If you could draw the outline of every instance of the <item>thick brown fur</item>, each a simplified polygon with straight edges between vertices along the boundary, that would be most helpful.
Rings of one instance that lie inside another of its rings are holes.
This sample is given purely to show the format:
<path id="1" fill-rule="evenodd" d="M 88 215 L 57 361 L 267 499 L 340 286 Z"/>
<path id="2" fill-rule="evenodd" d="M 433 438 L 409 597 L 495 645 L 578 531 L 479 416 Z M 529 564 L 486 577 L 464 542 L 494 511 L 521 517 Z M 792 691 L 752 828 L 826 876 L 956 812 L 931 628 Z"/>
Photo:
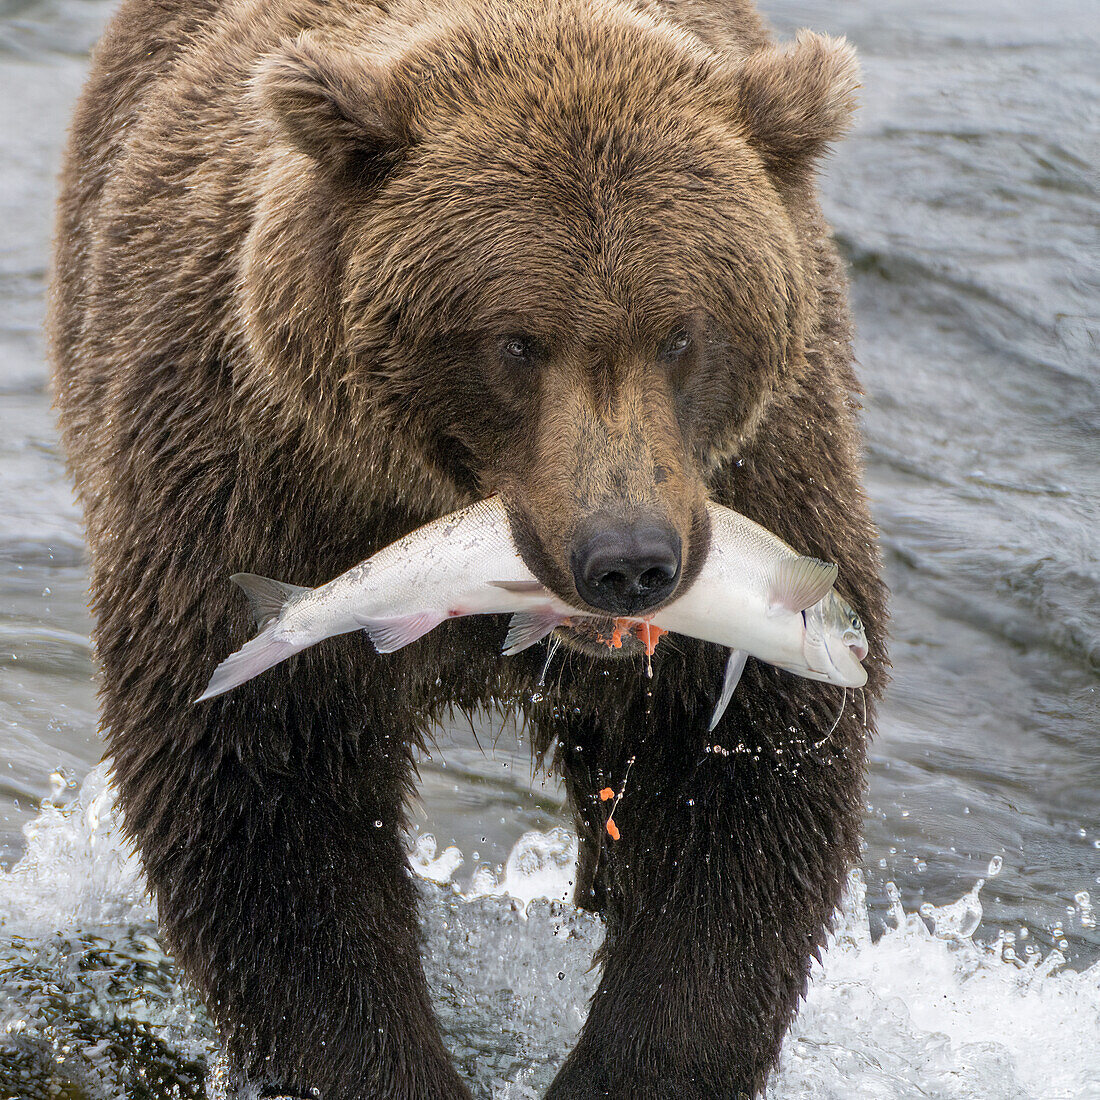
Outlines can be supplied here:
<path id="1" fill-rule="evenodd" d="M 126 0 L 100 45 L 73 127 L 63 181 L 50 327 L 61 428 L 88 526 L 105 732 L 127 829 L 139 846 L 168 941 L 220 1025 L 243 1096 L 319 1089 L 325 1100 L 451 1100 L 469 1095 L 444 1052 L 421 971 L 415 897 L 401 842 L 413 747 L 445 709 L 529 698 L 543 654 L 500 659 L 501 621 L 452 622 L 402 652 L 380 659 L 363 637 L 334 638 L 223 698 L 192 706 L 215 664 L 251 633 L 246 609 L 226 578 L 241 569 L 315 586 L 430 518 L 497 489 L 506 493 L 521 548 L 540 578 L 574 601 L 568 551 L 582 524 L 656 517 L 682 539 L 686 585 L 706 553 L 705 499 L 735 506 L 806 553 L 840 564 L 841 588 L 865 619 L 871 643 L 867 717 L 839 691 L 752 662 L 719 729 L 705 733 L 725 654 L 683 638 L 661 644 L 647 684 L 637 656 L 611 661 L 570 649 L 547 701 L 526 705 L 538 753 L 562 770 L 583 842 L 578 902 L 607 916 L 602 980 L 578 1044 L 547 1094 L 554 1100 L 755 1096 L 772 1067 L 858 846 L 865 748 L 884 675 L 884 589 L 860 476 L 845 278 L 814 198 L 813 162 L 848 123 L 857 69 L 845 44 L 804 33 L 791 48 L 775 47 L 748 3 L 583 0 L 332 3 L 310 0 Z M 635 758 L 611 843 L 597 790 L 618 785 Z"/>

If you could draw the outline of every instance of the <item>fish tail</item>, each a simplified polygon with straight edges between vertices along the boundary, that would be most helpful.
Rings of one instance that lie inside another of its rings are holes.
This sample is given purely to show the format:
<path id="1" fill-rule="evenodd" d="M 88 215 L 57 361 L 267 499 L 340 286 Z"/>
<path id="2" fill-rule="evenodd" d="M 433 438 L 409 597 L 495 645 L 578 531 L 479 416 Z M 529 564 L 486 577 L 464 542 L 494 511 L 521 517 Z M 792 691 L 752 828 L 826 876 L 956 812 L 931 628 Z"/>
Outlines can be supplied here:
<path id="1" fill-rule="evenodd" d="M 215 670 L 205 690 L 194 702 L 202 702 L 224 693 L 244 683 L 304 649 L 306 645 L 292 643 L 276 636 L 274 626 L 270 626 L 220 663 Z"/>

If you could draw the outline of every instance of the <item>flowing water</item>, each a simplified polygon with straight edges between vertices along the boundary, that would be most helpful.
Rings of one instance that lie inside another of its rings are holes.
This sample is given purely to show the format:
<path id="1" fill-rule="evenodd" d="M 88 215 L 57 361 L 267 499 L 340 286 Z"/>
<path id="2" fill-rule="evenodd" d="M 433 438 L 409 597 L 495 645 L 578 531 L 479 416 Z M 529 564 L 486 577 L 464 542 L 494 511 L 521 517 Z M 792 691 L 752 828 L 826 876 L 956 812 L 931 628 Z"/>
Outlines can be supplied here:
<path id="1" fill-rule="evenodd" d="M 1097 1100 L 1100 1086 L 1100 720 L 1100 374 L 1097 369 L 1098 20 L 1092 2 L 952 4 L 859 0 L 843 5 L 783 0 L 767 8 L 784 34 L 804 25 L 850 36 L 865 66 L 864 105 L 856 131 L 828 163 L 823 181 L 827 207 L 853 271 L 868 450 L 868 479 L 894 596 L 894 681 L 873 750 L 863 871 L 854 874 L 833 943 L 786 1045 L 771 1097 Z M 135 860 L 120 838 L 99 756 L 81 533 L 49 408 L 40 328 L 56 163 L 68 113 L 109 6 L 100 0 L 0 0 L 0 709 L 0 1097 L 199 1097 L 215 1048 L 206 1018 L 161 948 Z M 423 772 L 411 857 L 423 877 L 428 970 L 448 1042 L 479 1096 L 518 1099 L 540 1095 L 583 1018 L 600 922 L 557 899 L 566 894 L 574 850 L 556 783 L 531 776 L 527 750 L 516 730 L 486 721 L 442 730 Z"/>

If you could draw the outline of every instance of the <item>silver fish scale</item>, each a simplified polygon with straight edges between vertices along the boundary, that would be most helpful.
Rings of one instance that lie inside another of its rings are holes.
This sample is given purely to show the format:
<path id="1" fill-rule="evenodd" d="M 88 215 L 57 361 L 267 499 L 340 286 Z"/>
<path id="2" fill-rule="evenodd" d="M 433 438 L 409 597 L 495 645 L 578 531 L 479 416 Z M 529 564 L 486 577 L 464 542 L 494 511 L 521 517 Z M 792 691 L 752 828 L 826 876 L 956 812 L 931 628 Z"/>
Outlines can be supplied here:
<path id="1" fill-rule="evenodd" d="M 710 512 L 712 531 L 710 555 L 713 564 L 723 576 L 735 576 L 743 583 L 747 576 L 760 583 L 761 591 L 766 591 L 771 576 L 777 563 L 788 557 L 797 557 L 797 553 L 771 532 L 747 518 L 727 509 L 712 508 Z"/>
<path id="2" fill-rule="evenodd" d="M 367 597 L 362 607 L 363 613 L 393 614 L 391 607 L 376 607 L 379 602 L 403 607 L 432 588 L 436 597 L 460 583 L 460 578 L 479 574 L 479 565 L 488 570 L 496 563 L 503 570 L 506 561 L 519 558 L 510 538 L 510 526 L 500 497 L 493 497 L 441 518 L 415 530 L 309 595 L 303 597 L 302 608 L 313 622 L 324 619 L 328 612 L 346 611 L 348 605 L 356 603 L 359 590 Z M 368 596 L 372 581 L 386 589 Z"/>

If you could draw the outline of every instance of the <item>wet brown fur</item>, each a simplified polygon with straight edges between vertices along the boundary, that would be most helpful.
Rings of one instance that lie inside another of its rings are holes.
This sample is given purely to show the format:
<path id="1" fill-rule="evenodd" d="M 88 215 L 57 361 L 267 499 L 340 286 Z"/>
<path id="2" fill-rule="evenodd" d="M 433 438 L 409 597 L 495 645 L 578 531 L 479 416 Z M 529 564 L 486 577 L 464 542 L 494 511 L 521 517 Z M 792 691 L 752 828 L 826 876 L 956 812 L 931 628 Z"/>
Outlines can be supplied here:
<path id="1" fill-rule="evenodd" d="M 659 647 L 647 697 L 636 659 L 610 663 L 569 652 L 549 700 L 526 704 L 544 655 L 500 659 L 501 621 L 450 623 L 401 653 L 380 659 L 362 637 L 335 638 L 223 698 L 192 707 L 213 666 L 251 633 L 245 606 L 225 579 L 240 569 L 316 585 L 425 521 L 494 489 L 507 492 L 519 541 L 536 573 L 573 599 L 567 552 L 579 524 L 593 516 L 664 518 L 683 538 L 687 584 L 707 549 L 702 503 L 709 496 L 749 514 L 805 553 L 839 563 L 842 589 L 869 625 L 871 699 L 884 683 L 884 590 L 860 477 L 845 279 L 813 194 L 813 160 L 846 127 L 857 75 L 845 44 L 811 35 L 777 49 L 747 3 L 550 0 L 540 3 L 322 3 L 318 0 L 126 0 L 100 45 L 74 122 L 63 180 L 50 325 L 58 408 L 90 540 L 105 732 L 127 828 L 138 844 L 169 943 L 219 1021 L 242 1090 L 321 1091 L 325 1099 L 432 1100 L 468 1095 L 446 1056 L 423 983 L 412 885 L 401 844 L 413 746 L 444 710 L 506 700 L 528 712 L 538 753 L 562 770 L 583 843 L 578 901 L 607 916 L 602 982 L 579 1041 L 548 1094 L 554 1100 L 755 1095 L 770 1071 L 858 843 L 866 736 L 859 708 L 849 707 L 829 738 L 841 691 L 751 663 L 719 730 L 705 734 L 724 654 L 687 638 Z M 596 791 L 620 783 L 628 757 L 636 758 L 612 845 Z M 527 362 L 508 362 L 500 346 L 519 333 L 537 350 Z M 692 336 L 689 354 L 672 360 L 661 351 L 677 328 Z"/>

